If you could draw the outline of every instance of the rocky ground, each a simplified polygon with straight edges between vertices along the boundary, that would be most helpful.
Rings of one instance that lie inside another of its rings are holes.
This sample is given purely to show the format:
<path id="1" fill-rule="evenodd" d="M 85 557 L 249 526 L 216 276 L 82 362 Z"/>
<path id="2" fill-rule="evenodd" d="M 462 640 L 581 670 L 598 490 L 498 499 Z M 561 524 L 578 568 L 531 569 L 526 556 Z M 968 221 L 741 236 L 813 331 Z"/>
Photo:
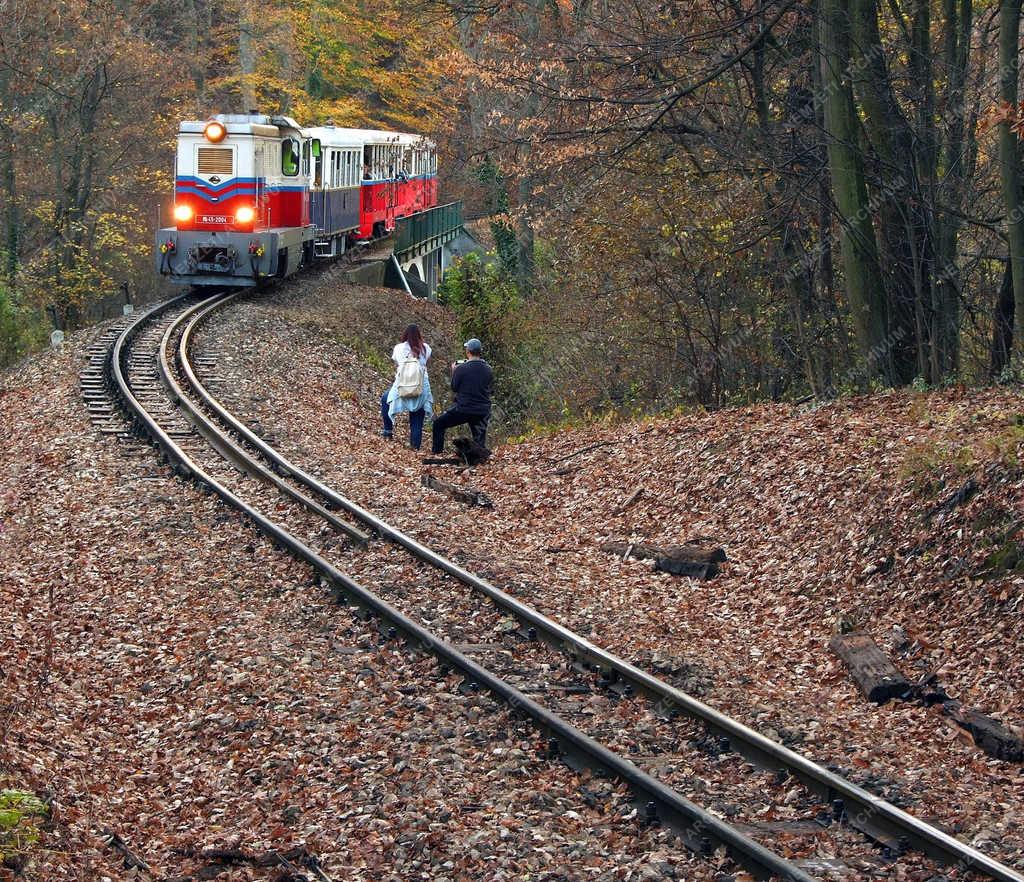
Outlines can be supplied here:
<path id="1" fill-rule="evenodd" d="M 467 508 L 421 486 L 421 455 L 376 436 L 378 399 L 388 382 L 388 353 L 402 326 L 418 320 L 438 353 L 430 373 L 439 398 L 446 380 L 441 365 L 457 353 L 450 320 L 440 308 L 394 293 L 309 282 L 231 308 L 199 341 L 217 356 L 225 401 L 294 458 L 353 499 L 606 647 L 646 666 L 668 660 L 698 696 L 1019 866 L 1024 865 L 1024 776 L 1019 765 L 987 758 L 946 716 L 912 704 L 866 705 L 826 645 L 839 620 L 871 630 L 911 677 L 934 671 L 952 695 L 1013 725 L 1024 724 L 1021 639 L 1024 573 L 1015 558 L 1024 507 L 1022 397 L 997 390 L 882 395 L 809 409 L 769 406 L 559 432 L 498 449 L 488 466 L 460 475 L 435 473 L 488 492 L 494 509 Z M 262 856 L 272 849 L 306 849 L 332 879 L 715 879 L 715 866 L 689 858 L 656 830 L 639 830 L 621 793 L 537 758 L 537 737 L 484 696 L 464 696 L 429 660 L 387 643 L 310 584 L 310 575 L 214 501 L 171 477 L 147 449 L 94 434 L 77 395 L 84 337 L 0 377 L 0 435 L 5 443 L 0 481 L 0 744 L 0 783 L 53 797 L 54 815 L 25 875 L 35 879 L 172 878 L 212 872 L 212 847 Z M 673 542 L 711 536 L 730 554 L 721 575 L 708 583 L 678 578 L 600 552 L 603 538 Z M 153 871 L 127 870 L 103 833 L 115 832 Z M 268 869 L 240 863 L 222 878 L 272 878 Z M 970 479 L 979 489 L 963 504 L 942 506 Z"/>

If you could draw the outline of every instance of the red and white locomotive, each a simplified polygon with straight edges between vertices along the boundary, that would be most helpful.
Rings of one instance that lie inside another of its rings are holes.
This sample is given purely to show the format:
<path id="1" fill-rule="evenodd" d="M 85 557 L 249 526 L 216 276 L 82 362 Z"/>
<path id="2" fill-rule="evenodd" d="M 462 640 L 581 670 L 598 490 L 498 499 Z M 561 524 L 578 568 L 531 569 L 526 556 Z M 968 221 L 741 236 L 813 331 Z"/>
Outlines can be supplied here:
<path id="1" fill-rule="evenodd" d="M 252 286 L 272 277 L 285 278 L 316 258 L 337 256 L 352 243 L 378 237 L 393 230 L 397 219 L 437 205 L 436 153 L 432 142 L 418 135 L 327 126 L 303 128 L 290 118 L 249 114 L 219 115 L 206 122 L 182 121 L 177 138 L 174 225 L 156 231 L 158 272 L 181 284 Z"/>

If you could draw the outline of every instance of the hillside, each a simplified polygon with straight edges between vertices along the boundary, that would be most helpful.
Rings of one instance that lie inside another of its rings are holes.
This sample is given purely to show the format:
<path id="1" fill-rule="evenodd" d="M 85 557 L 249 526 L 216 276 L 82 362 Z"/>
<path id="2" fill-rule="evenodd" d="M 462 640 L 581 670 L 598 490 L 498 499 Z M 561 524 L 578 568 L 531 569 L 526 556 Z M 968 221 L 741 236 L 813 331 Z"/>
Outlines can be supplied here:
<path id="1" fill-rule="evenodd" d="M 392 292 L 302 284 L 226 311 L 199 340 L 218 354 L 218 373 L 231 380 L 233 407 L 330 484 L 533 605 L 639 664 L 665 671 L 683 688 L 1010 862 L 1024 855 L 1021 766 L 988 758 L 939 711 L 896 701 L 879 709 L 864 702 L 826 645 L 839 619 L 869 629 L 912 679 L 933 671 L 954 697 L 1017 726 L 1024 725 L 1022 629 L 1024 574 L 1016 557 L 1024 507 L 1022 397 L 999 389 L 885 394 L 812 407 L 766 406 L 561 430 L 499 448 L 488 466 L 455 477 L 441 467 L 435 473 L 487 491 L 495 507 L 470 509 L 420 486 L 422 456 L 376 435 L 391 339 L 409 320 L 420 321 L 437 350 L 434 389 L 444 386 L 442 364 L 457 345 L 445 311 Z M 0 434 L 5 438 L 0 493 L 0 653 L 5 659 L 0 786 L 30 787 L 56 799 L 45 867 L 34 878 L 131 878 L 102 835 L 111 830 L 169 877 L 198 871 L 205 847 L 307 847 L 337 878 L 396 879 L 431 868 L 431 879 L 488 878 L 571 875 L 585 842 L 590 879 L 655 878 L 664 860 L 691 879 L 716 879 L 709 867 L 626 821 L 628 806 L 615 813 L 564 796 L 596 786 L 570 771 L 534 759 L 536 737 L 488 699 L 457 697 L 426 661 L 392 645 L 378 647 L 370 625 L 349 620 L 310 582 L 307 573 L 211 499 L 174 478 L 142 447 L 96 436 L 77 397 L 76 374 L 87 338 L 80 337 L 63 354 L 46 353 L 0 380 Z M 668 543 L 699 536 L 714 538 L 729 554 L 720 576 L 707 582 L 676 578 L 599 551 L 605 537 Z M 369 587 L 397 578 L 369 561 L 352 570 Z M 952 497 L 970 479 L 978 490 L 960 505 Z M 710 793 L 710 808 L 728 814 L 725 799 Z M 524 764 L 534 778 L 503 777 Z M 540 857 L 531 843 L 535 832 L 546 840 Z"/>
<path id="2" fill-rule="evenodd" d="M 499 449 L 488 465 L 462 478 L 494 499 L 494 510 L 470 509 L 421 487 L 420 454 L 376 438 L 376 397 L 386 384 L 372 369 L 346 374 L 338 406 L 323 407 L 338 391 L 337 366 L 349 357 L 307 333 L 311 322 L 355 328 L 360 320 L 341 289 L 278 307 L 250 305 L 233 312 L 221 329 L 249 378 L 253 413 L 297 458 L 316 463 L 326 481 L 557 619 L 639 663 L 673 668 L 708 702 L 851 773 L 852 777 L 974 839 L 1010 854 L 1024 850 L 1024 824 L 1017 800 L 1024 778 L 1020 766 L 988 758 L 940 711 L 896 702 L 879 709 L 864 702 L 826 643 L 841 622 L 865 627 L 888 650 L 911 681 L 934 672 L 953 698 L 1024 727 L 1024 637 L 1024 569 L 1019 558 L 1024 500 L 1024 398 L 999 389 L 888 393 L 802 408 L 781 405 L 681 414 L 634 423 L 562 430 Z M 606 537 L 666 544 L 707 536 L 724 546 L 730 559 L 716 579 L 699 583 L 656 572 L 643 562 L 619 560 L 598 550 Z M 268 370 L 260 357 L 281 314 L 296 331 L 287 337 L 295 357 Z M 396 309 L 395 328 L 409 317 L 407 298 L 381 292 Z M 961 505 L 954 497 L 970 479 L 979 489 Z M 435 389 L 443 383 L 440 363 L 432 368 Z"/>

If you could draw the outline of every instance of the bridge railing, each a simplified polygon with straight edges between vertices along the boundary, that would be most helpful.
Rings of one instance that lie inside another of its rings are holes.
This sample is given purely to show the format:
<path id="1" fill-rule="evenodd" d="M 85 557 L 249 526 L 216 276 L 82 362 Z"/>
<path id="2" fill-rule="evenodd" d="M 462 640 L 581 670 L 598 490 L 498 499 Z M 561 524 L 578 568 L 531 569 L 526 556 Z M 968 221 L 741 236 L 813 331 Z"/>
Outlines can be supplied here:
<path id="1" fill-rule="evenodd" d="M 458 235 L 463 225 L 463 202 L 457 201 L 422 211 L 396 220 L 396 227 L 394 253 L 400 258 L 411 253 L 427 253 L 435 250 Z"/>

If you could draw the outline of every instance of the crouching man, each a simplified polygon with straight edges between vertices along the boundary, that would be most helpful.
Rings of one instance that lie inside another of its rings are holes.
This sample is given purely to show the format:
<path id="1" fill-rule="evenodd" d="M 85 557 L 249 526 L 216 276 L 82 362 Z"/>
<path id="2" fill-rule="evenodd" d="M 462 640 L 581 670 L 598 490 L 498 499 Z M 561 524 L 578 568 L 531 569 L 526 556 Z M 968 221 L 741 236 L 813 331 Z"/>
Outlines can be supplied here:
<path id="1" fill-rule="evenodd" d="M 481 356 L 482 346 L 480 339 L 472 338 L 464 344 L 466 360 L 452 365 L 451 387 L 455 395 L 454 405 L 433 420 L 432 435 L 432 452 L 435 456 L 443 452 L 446 432 L 449 428 L 468 424 L 474 440 L 482 446 L 486 446 L 486 434 L 491 412 L 491 400 L 493 392 L 493 373 L 491 368 Z"/>

